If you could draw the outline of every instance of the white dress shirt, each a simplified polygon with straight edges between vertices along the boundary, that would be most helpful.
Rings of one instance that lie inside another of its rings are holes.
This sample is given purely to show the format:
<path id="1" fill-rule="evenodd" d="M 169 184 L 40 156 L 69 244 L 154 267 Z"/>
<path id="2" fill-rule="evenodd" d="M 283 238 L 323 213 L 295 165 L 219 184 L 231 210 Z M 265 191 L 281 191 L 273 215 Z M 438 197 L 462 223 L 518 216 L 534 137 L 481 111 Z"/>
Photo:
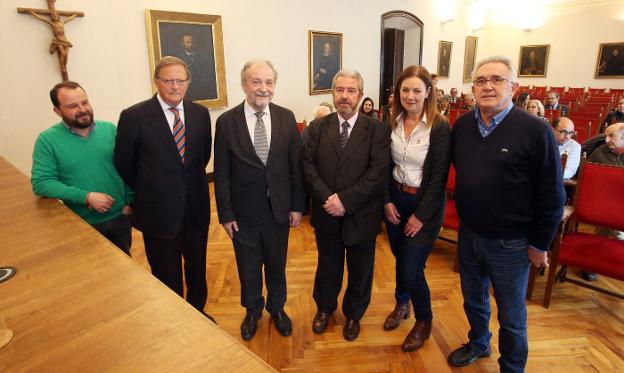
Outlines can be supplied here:
<path id="1" fill-rule="evenodd" d="M 562 156 L 565 152 L 568 155 L 565 168 L 563 174 L 563 179 L 571 179 L 576 173 L 578 169 L 580 163 L 581 151 L 581 145 L 572 139 L 560 145 L 559 146 L 559 151 Z"/>
<path id="2" fill-rule="evenodd" d="M 173 107 L 168 104 L 161 98 L 160 94 L 157 94 L 157 98 L 166 117 L 170 130 L 173 135 L 173 128 L 175 117 L 174 113 L 169 109 Z M 186 123 L 185 119 L 183 101 L 182 101 L 175 107 L 179 112 L 182 123 L 184 124 Z"/>
<path id="3" fill-rule="evenodd" d="M 354 114 L 350 119 L 346 120 L 349 124 L 349 126 L 347 130 L 348 137 L 349 137 L 357 120 L 359 114 L 356 110 L 355 116 Z M 345 120 L 338 112 L 338 117 L 339 125 L 338 127 L 339 135 L 342 131 L 342 125 L 345 121 Z"/>
<path id="4" fill-rule="evenodd" d="M 395 180 L 400 183 L 419 188 L 422 181 L 424 162 L 429 148 L 431 127 L 426 127 L 426 116 L 423 115 L 421 122 L 416 125 L 409 136 L 405 136 L 403 121 L 403 113 L 397 119 L 397 125 L 391 133 L 391 155 L 395 165 L 392 173 Z"/>
<path id="5" fill-rule="evenodd" d="M 251 140 L 254 145 L 254 135 L 255 127 L 258 117 L 255 115 L 256 111 L 248 103 L 245 99 L 244 104 L 244 109 L 245 117 Z M 265 126 L 267 141 L 269 148 L 271 143 L 271 117 L 269 109 L 269 105 L 267 105 L 263 111 L 264 115 L 262 117 L 263 122 Z"/>

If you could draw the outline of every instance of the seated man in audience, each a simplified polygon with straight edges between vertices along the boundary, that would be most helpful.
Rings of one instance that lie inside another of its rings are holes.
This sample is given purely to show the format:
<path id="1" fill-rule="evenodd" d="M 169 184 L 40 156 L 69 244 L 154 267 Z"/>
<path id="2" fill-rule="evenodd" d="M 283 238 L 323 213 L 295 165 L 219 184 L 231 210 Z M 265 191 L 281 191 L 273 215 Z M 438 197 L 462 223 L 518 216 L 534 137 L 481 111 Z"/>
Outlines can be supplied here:
<path id="1" fill-rule="evenodd" d="M 617 105 L 616 110 L 609 112 L 606 117 L 603 125 L 606 127 L 614 123 L 620 122 L 624 122 L 624 97 L 623 97 L 618 101 Z"/>
<path id="2" fill-rule="evenodd" d="M 570 179 L 576 175 L 579 166 L 581 153 L 581 145 L 572 138 L 575 134 L 574 127 L 574 123 L 569 119 L 565 117 L 558 117 L 553 123 L 554 133 L 558 143 L 560 155 L 567 154 L 567 159 L 563 175 L 563 179 Z"/>
<path id="3" fill-rule="evenodd" d="M 570 108 L 566 105 L 559 104 L 559 100 L 560 96 L 558 92 L 554 91 L 547 92 L 545 110 L 556 110 L 560 111 L 560 116 L 567 116 Z"/>
<path id="4" fill-rule="evenodd" d="M 468 93 L 464 95 L 464 103 L 462 107 L 462 110 L 472 110 L 475 108 L 476 104 L 476 100 L 473 94 L 472 93 Z"/>
<path id="5" fill-rule="evenodd" d="M 113 164 L 113 155 L 116 133 L 116 128 L 112 123 L 94 120 L 92 108 L 85 91 L 77 82 L 66 81 L 56 85 L 50 92 L 50 97 L 54 106 L 53 111 L 63 120 L 41 133 L 36 141 L 33 153 L 32 176 L 31 182 L 34 193 L 39 196 L 60 199 L 78 215 L 128 255 L 130 255 L 131 239 L 131 223 L 128 216 L 131 210 L 127 204 L 132 192 L 123 182 Z"/>
<path id="6" fill-rule="evenodd" d="M 453 104 L 457 102 L 459 98 L 458 96 L 458 92 L 457 88 L 451 88 L 450 93 L 450 103 L 454 103 Z"/>
<path id="7" fill-rule="evenodd" d="M 326 106 L 325 106 L 320 105 L 316 107 L 314 111 L 314 119 L 317 119 L 325 116 L 331 114 L 331 110 Z"/>

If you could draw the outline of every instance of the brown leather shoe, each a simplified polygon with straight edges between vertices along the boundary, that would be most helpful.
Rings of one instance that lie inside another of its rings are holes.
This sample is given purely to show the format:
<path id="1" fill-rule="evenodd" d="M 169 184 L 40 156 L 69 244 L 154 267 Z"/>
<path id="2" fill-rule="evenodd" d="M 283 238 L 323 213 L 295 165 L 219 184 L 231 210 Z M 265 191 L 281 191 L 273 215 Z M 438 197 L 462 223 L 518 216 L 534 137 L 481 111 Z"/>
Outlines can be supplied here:
<path id="1" fill-rule="evenodd" d="M 343 335 L 344 339 L 348 341 L 352 341 L 356 339 L 358 337 L 360 330 L 360 325 L 358 320 L 347 320 L 347 321 L 343 329 Z"/>
<path id="2" fill-rule="evenodd" d="M 403 343 L 402 347 L 403 351 L 408 352 L 415 351 L 419 349 L 423 346 L 425 341 L 430 337 L 432 325 L 432 321 L 417 321 L 415 325 L 406 338 Z"/>
<path id="3" fill-rule="evenodd" d="M 409 318 L 410 312 L 409 302 L 404 304 L 396 303 L 394 310 L 388 315 L 384 323 L 383 328 L 384 330 L 388 331 L 396 329 L 399 325 L 401 320 Z"/>
<path id="4" fill-rule="evenodd" d="M 313 320 L 312 327 L 313 332 L 316 334 L 320 334 L 324 332 L 327 326 L 330 314 L 326 312 L 318 311 L 317 312 Z"/>

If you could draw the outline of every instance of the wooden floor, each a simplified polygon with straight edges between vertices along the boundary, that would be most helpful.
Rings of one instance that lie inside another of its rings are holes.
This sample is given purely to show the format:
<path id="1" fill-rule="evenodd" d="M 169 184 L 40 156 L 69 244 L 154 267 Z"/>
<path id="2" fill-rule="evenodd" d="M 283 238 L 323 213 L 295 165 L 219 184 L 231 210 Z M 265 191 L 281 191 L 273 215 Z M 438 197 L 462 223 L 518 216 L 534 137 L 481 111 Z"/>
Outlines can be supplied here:
<path id="1" fill-rule="evenodd" d="M 378 236 L 372 301 L 361 323 L 361 334 L 355 342 L 347 342 L 342 338 L 342 328 L 346 318 L 339 312 L 335 312 L 325 333 L 316 336 L 311 329 L 311 322 L 316 309 L 312 296 L 312 291 L 317 257 L 313 231 L 306 217 L 299 228 L 291 230 L 287 266 L 288 297 L 285 309 L 293 321 L 293 336 L 283 338 L 273 326 L 269 315 L 265 312 L 255 337 L 249 342 L 242 341 L 240 334 L 240 323 L 246 311 L 240 306 L 240 286 L 231 242 L 217 221 L 213 195 L 207 259 L 208 300 L 206 311 L 217 319 L 218 325 L 279 371 L 288 372 L 498 372 L 498 326 L 494 309 L 491 325 L 493 355 L 465 368 L 450 368 L 445 357 L 467 340 L 468 324 L 462 308 L 463 301 L 459 284 L 459 275 L 452 271 L 456 247 L 438 239 L 427 264 L 426 274 L 430 286 L 434 316 L 434 326 L 431 338 L 419 352 L 405 354 L 399 346 L 413 325 L 413 319 L 404 321 L 397 330 L 387 332 L 382 329 L 383 321 L 394 305 L 394 259 L 389 249 L 385 234 Z M 542 276 L 537 281 L 532 302 L 528 302 L 529 326 L 529 357 L 526 372 L 624 372 L 624 302 L 604 295 L 569 284 L 556 284 L 550 310 L 541 307 L 546 278 Z M 148 268 L 140 233 L 134 231 L 132 255 L 140 264 Z M 601 278 L 600 283 L 624 291 L 624 283 Z"/>

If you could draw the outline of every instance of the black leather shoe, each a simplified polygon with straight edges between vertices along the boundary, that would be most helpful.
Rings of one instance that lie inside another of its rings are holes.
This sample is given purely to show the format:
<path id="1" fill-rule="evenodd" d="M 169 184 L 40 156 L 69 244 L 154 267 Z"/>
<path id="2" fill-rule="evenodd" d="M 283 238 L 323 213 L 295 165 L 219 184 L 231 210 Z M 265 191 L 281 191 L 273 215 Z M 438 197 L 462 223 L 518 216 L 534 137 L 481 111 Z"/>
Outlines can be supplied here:
<path id="1" fill-rule="evenodd" d="M 353 341 L 358 337 L 360 330 L 360 325 L 358 320 L 347 320 L 347 321 L 343 329 L 343 336 L 345 340 L 349 341 Z"/>
<path id="2" fill-rule="evenodd" d="M 396 303 L 394 310 L 388 315 L 384 323 L 383 328 L 384 330 L 388 331 L 396 329 L 399 325 L 402 319 L 408 319 L 410 314 L 409 302 L 404 304 Z"/>
<path id="3" fill-rule="evenodd" d="M 463 346 L 455 350 L 449 355 L 448 359 L 448 363 L 454 366 L 462 367 L 471 364 L 479 358 L 491 356 L 491 350 L 489 349 L 483 353 L 473 349 L 469 344 L 464 344 Z"/>
<path id="4" fill-rule="evenodd" d="M 598 277 L 599 276 L 595 273 L 589 272 L 582 270 L 581 272 L 581 276 L 585 281 L 592 282 L 597 281 Z"/>
<path id="5" fill-rule="evenodd" d="M 288 315 L 283 310 L 275 314 L 272 314 L 271 317 L 275 326 L 279 333 L 283 336 L 290 336 L 292 333 L 292 323 Z"/>
<path id="6" fill-rule="evenodd" d="M 243 340 L 250 340 L 255 334 L 257 330 L 257 324 L 259 317 L 252 316 L 250 315 L 246 315 L 241 324 L 241 333 Z"/>
<path id="7" fill-rule="evenodd" d="M 320 334 L 324 332 L 327 326 L 330 314 L 326 312 L 318 311 L 317 312 L 313 320 L 312 327 L 314 333 L 316 334 Z"/>

